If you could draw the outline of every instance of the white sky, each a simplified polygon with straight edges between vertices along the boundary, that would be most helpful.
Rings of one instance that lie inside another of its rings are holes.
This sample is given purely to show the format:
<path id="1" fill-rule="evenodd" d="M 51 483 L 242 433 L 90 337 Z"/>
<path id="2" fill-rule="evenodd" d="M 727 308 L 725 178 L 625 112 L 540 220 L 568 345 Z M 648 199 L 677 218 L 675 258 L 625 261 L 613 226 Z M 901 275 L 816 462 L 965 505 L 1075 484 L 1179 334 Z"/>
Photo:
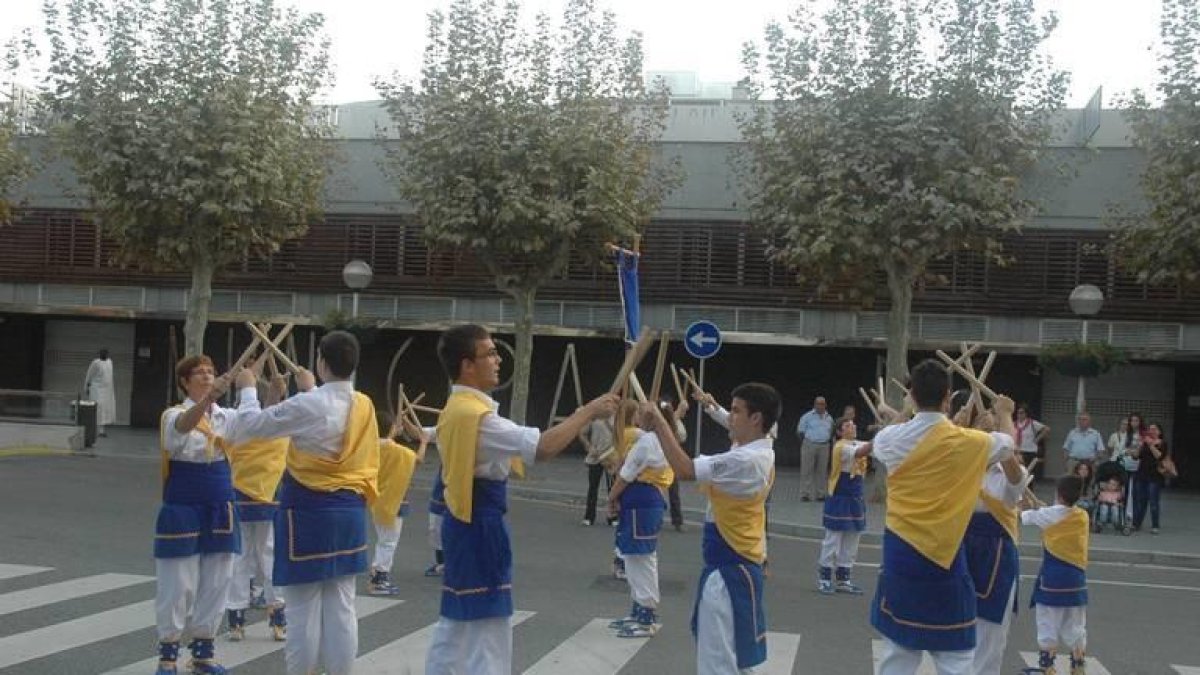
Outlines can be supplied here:
<path id="1" fill-rule="evenodd" d="M 599 0 L 600 5 L 614 10 L 623 29 L 643 32 L 647 70 L 695 71 L 704 82 L 736 81 L 740 76 L 740 49 L 745 40 L 761 40 L 763 26 L 769 19 L 784 19 L 789 8 L 805 0 L 738 0 L 734 2 L 698 2 L 694 0 Z M 1073 74 L 1067 102 L 1070 107 L 1082 106 L 1098 86 L 1103 86 L 1106 108 L 1117 94 L 1135 88 L 1149 89 L 1157 78 L 1153 48 L 1157 41 L 1159 4 L 1156 0 L 1036 0 L 1040 9 L 1057 11 L 1061 22 L 1049 46 L 1055 61 Z M 413 78 L 418 74 L 428 11 L 449 4 L 448 0 L 278 0 L 306 10 L 325 13 L 337 80 L 328 97 L 333 103 L 377 98 L 371 84 L 373 77 L 398 71 Z M 3 7 L 0 40 L 21 28 L 39 26 L 41 0 L 0 0 Z M 523 0 L 527 11 L 547 10 L 552 16 L 560 15 L 561 0 Z"/>

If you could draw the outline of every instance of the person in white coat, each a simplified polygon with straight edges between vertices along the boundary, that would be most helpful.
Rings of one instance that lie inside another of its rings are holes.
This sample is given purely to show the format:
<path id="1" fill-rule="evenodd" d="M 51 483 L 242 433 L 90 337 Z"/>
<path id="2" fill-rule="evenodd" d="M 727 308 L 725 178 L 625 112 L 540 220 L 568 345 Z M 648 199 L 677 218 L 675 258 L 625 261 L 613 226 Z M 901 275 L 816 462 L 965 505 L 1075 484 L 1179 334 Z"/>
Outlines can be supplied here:
<path id="1" fill-rule="evenodd" d="M 116 406 L 113 373 L 113 365 L 107 349 L 100 349 L 97 356 L 88 367 L 84 385 L 84 397 L 88 400 L 95 401 L 97 408 L 97 428 L 99 436 L 106 436 L 106 426 L 115 423 Z"/>

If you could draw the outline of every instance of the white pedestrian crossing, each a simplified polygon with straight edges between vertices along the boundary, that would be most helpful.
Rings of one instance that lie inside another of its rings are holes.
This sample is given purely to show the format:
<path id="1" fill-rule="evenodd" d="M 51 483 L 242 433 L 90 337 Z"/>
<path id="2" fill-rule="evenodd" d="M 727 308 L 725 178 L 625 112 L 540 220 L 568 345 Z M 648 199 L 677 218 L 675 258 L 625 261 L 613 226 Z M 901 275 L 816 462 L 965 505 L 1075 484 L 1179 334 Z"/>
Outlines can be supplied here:
<path id="1" fill-rule="evenodd" d="M 265 621 L 260 621 L 246 626 L 246 639 L 239 642 L 230 642 L 222 636 L 217 640 L 216 651 L 217 661 L 227 668 L 239 666 L 281 650 L 285 643 L 275 641 L 269 636 Z M 360 596 L 356 598 L 356 614 L 360 620 L 392 607 L 398 606 L 404 601 Z M 104 675 L 143 675 L 154 670 L 158 660 L 154 656 L 109 672 Z"/>
<path id="2" fill-rule="evenodd" d="M 885 640 L 873 639 L 872 646 L 873 672 L 879 672 L 879 665 L 882 660 L 886 650 L 886 645 Z M 937 675 L 936 667 L 930 657 L 927 653 L 923 655 L 921 663 L 914 675 Z"/>
<path id="3" fill-rule="evenodd" d="M 418 675 L 424 672 L 427 653 L 435 624 L 431 624 L 359 657 L 355 660 L 354 671 L 355 675 Z M 531 618 L 536 613 L 525 611 L 515 611 L 511 621 L 514 627 Z"/>
<path id="4" fill-rule="evenodd" d="M 148 600 L 41 628 L 0 638 L 0 669 L 146 628 L 154 625 L 154 600 Z"/>
<path id="5" fill-rule="evenodd" d="M 1179 675 L 1200 675 L 1200 667 L 1185 666 L 1177 665 L 1172 665 L 1171 668 Z"/>
<path id="6" fill-rule="evenodd" d="M 24 565 L 8 564 L 0 564 L 0 580 L 13 578 L 49 571 L 54 568 Z"/>
<path id="7" fill-rule="evenodd" d="M 761 669 L 761 675 L 791 675 L 798 652 L 800 643 L 800 635 L 791 633 L 767 632 L 768 659 Z"/>
<path id="8" fill-rule="evenodd" d="M 129 587 L 154 581 L 154 577 L 122 574 L 100 574 L 46 585 L 0 595 L 0 616 L 105 592 Z"/>
<path id="9" fill-rule="evenodd" d="M 636 655 L 649 640 L 617 637 L 615 632 L 608 627 L 609 619 L 594 619 L 528 669 L 524 675 L 555 675 L 566 672 L 576 675 L 610 675 L 617 672 Z"/>
<path id="10" fill-rule="evenodd" d="M 1085 658 L 1085 664 L 1088 675 L 1111 675 L 1110 671 L 1105 667 L 1094 657 L 1089 656 Z M 1070 659 L 1069 655 L 1060 653 L 1057 657 L 1055 665 L 1059 673 L 1070 673 Z M 1039 656 L 1037 652 L 1029 652 L 1021 651 L 1020 656 L 1027 666 L 1038 666 Z"/>

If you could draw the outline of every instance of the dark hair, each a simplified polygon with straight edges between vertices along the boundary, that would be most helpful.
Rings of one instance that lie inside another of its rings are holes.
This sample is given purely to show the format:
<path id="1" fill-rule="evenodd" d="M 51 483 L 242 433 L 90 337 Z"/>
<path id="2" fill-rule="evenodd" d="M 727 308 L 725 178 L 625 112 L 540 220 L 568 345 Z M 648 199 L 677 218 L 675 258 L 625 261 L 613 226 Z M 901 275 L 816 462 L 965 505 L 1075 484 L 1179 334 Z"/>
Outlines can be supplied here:
<path id="1" fill-rule="evenodd" d="M 1139 438 L 1144 434 L 1148 425 L 1140 412 L 1131 412 L 1127 418 L 1128 422 L 1125 443 L 1125 447 L 1129 447 L 1133 443 L 1135 432 Z M 1134 433 L 1132 420 L 1135 416 L 1138 420 L 1138 428 Z"/>
<path id="2" fill-rule="evenodd" d="M 437 355 L 447 376 L 452 380 L 456 380 L 460 377 L 462 360 L 474 360 L 476 356 L 477 342 L 490 338 L 490 333 L 482 326 L 475 324 L 464 324 L 447 329 L 440 337 L 437 346 Z"/>
<path id="3" fill-rule="evenodd" d="M 109 360 L 109 351 L 107 348 L 103 348 L 98 351 L 98 358 L 101 360 Z"/>
<path id="4" fill-rule="evenodd" d="M 1078 475 L 1064 475 L 1059 478 L 1056 485 L 1056 491 L 1059 498 L 1063 503 L 1069 506 L 1074 506 L 1081 496 L 1083 489 L 1083 481 Z"/>
<path id="5" fill-rule="evenodd" d="M 360 349 L 358 341 L 350 332 L 336 330 L 327 334 L 321 339 L 318 349 L 321 358 L 332 375 L 341 379 L 348 379 L 358 367 Z"/>
<path id="6" fill-rule="evenodd" d="M 946 368 L 938 362 L 932 359 L 926 359 L 917 364 L 911 371 L 910 380 L 910 393 L 918 408 L 925 409 L 940 407 L 950 389 L 950 377 Z"/>
<path id="7" fill-rule="evenodd" d="M 742 384 L 736 387 L 731 394 L 733 398 L 741 399 L 745 404 L 749 414 L 760 413 L 762 417 L 762 426 L 761 430 L 764 434 L 771 429 L 779 418 L 781 409 L 781 399 L 778 393 L 772 386 L 761 383 L 752 382 Z"/>
<path id="8" fill-rule="evenodd" d="M 175 367 L 176 382 L 180 388 L 184 387 L 185 382 L 189 377 L 194 369 L 202 365 L 206 365 L 215 369 L 215 365 L 209 356 L 202 355 L 196 355 L 188 356 L 180 360 Z"/>

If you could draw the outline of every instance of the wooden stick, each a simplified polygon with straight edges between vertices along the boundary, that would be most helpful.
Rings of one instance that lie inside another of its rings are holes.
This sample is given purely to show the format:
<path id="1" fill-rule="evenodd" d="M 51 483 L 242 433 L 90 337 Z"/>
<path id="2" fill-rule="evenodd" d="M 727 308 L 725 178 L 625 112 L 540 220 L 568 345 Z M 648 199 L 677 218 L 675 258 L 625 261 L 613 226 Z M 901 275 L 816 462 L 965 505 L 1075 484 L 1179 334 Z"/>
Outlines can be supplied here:
<path id="1" fill-rule="evenodd" d="M 978 386 L 980 391 L 991 398 L 996 399 L 999 395 L 992 390 L 967 371 L 958 361 L 950 357 L 943 350 L 936 350 L 936 355 L 946 363 L 950 367 L 974 386 Z"/>
<path id="2" fill-rule="evenodd" d="M 250 344 L 230 367 L 230 372 L 235 372 L 244 366 L 246 362 L 252 357 L 257 349 L 261 345 L 262 341 L 259 337 L 255 337 Z"/>
<path id="3" fill-rule="evenodd" d="M 434 407 L 414 404 L 410 406 L 411 409 L 423 412 L 426 412 L 440 415 L 443 409 Z"/>
<path id="4" fill-rule="evenodd" d="M 629 387 L 635 398 L 641 403 L 645 403 L 648 399 L 641 385 L 636 373 L 631 373 L 629 380 Z"/>
<path id="5" fill-rule="evenodd" d="M 609 390 L 609 394 L 618 394 L 625 381 L 640 363 L 654 342 L 652 334 L 649 328 L 643 328 L 635 344 L 626 353 L 624 361 Z"/>
<path id="6" fill-rule="evenodd" d="M 656 402 L 660 400 L 662 384 L 669 345 L 669 332 L 664 330 L 660 335 L 659 347 L 652 382 L 651 394 L 650 399 Z"/>
<path id="7" fill-rule="evenodd" d="M 403 384 L 400 384 L 398 388 L 397 402 L 394 416 L 391 425 L 389 429 L 388 438 L 391 439 L 397 435 L 398 429 L 401 424 L 401 418 L 404 413 L 403 402 Z"/>
<path id="8" fill-rule="evenodd" d="M 279 361 L 293 373 L 299 374 L 300 367 L 295 364 L 278 346 L 271 341 L 270 337 L 265 334 L 255 326 L 252 322 L 246 321 L 246 326 L 255 336 L 261 339 L 266 347 L 275 354 Z M 278 339 L 282 340 L 282 336 Z"/>
<path id="9" fill-rule="evenodd" d="M 979 373 L 979 377 L 980 381 L 986 381 L 987 378 L 996 359 L 997 355 L 996 351 L 991 351 L 988 356 L 983 367 Z"/>
<path id="10" fill-rule="evenodd" d="M 403 384 L 400 384 L 400 397 L 401 405 L 404 409 L 409 421 L 419 428 L 421 427 L 420 421 L 413 404 L 407 397 L 404 391 Z"/>
<path id="11" fill-rule="evenodd" d="M 895 378 L 891 378 L 891 381 L 907 396 L 910 392 L 909 388 L 905 386 L 902 382 Z"/>
<path id="12" fill-rule="evenodd" d="M 669 364 L 669 365 L 677 396 L 680 402 L 685 401 L 685 393 L 680 381 L 679 373 L 673 362 Z"/>
<path id="13" fill-rule="evenodd" d="M 859 387 L 858 391 L 868 407 L 877 422 L 883 422 L 875 405 L 866 391 L 861 387 Z"/>

